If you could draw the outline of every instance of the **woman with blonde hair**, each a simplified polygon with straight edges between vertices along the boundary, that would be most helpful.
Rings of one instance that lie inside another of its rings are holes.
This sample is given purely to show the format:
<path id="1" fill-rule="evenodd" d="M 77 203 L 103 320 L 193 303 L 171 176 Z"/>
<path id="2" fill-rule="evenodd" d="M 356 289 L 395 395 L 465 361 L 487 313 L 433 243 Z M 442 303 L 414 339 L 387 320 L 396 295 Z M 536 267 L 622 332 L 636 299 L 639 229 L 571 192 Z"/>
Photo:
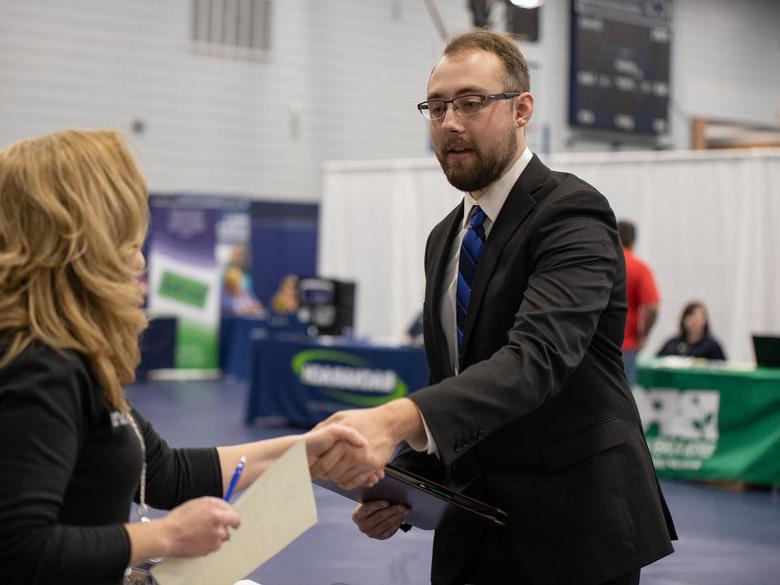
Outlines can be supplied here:
<path id="1" fill-rule="evenodd" d="M 237 489 L 244 488 L 295 441 L 304 438 L 311 465 L 337 442 L 359 458 L 366 444 L 360 435 L 344 426 L 237 446 L 197 449 L 171 449 L 126 399 L 122 385 L 132 382 L 139 359 L 138 337 L 146 325 L 138 280 L 146 264 L 140 250 L 148 225 L 147 189 L 121 134 L 109 131 L 66 131 L 20 142 L 0 151 L 0 478 L 0 583 L 40 583 L 119 584 L 127 567 L 156 556 L 199 556 L 218 549 L 241 520 L 222 498 L 238 459 L 244 454 L 248 462 Z M 172 511 L 163 518 L 146 522 L 128 522 L 131 500 L 139 501 L 142 518 L 146 502 Z M 355 480 L 370 483 L 379 478 L 379 472 Z"/>

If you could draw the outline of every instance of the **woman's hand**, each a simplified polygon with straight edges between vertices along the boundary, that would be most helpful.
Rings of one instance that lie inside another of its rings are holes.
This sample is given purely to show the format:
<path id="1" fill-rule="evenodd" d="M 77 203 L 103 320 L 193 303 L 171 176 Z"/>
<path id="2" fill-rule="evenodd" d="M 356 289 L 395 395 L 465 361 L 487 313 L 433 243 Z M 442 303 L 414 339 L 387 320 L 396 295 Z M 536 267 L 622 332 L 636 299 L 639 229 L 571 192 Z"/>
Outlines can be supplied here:
<path id="1" fill-rule="evenodd" d="M 240 525 L 240 518 L 228 503 L 221 499 L 213 497 L 201 497 L 187 502 L 177 507 L 159 521 L 163 526 L 169 542 L 169 549 L 165 556 L 184 557 L 191 557 L 204 555 L 219 549 L 223 543 L 230 538 L 229 528 L 237 529 Z"/>
<path id="2" fill-rule="evenodd" d="M 332 448 L 338 441 L 344 441 L 346 445 L 356 448 L 364 448 L 367 444 L 366 440 L 354 429 L 343 425 L 334 425 L 327 427 L 318 427 L 304 434 L 309 465 L 311 466 L 323 455 Z"/>
<path id="3" fill-rule="evenodd" d="M 218 549 L 230 536 L 230 530 L 240 527 L 240 518 L 228 503 L 221 499 L 213 497 L 201 497 L 189 501 L 172 510 L 169 514 L 161 518 L 147 522 L 132 522 L 124 525 L 130 539 L 131 547 L 131 566 L 143 562 L 155 557 L 192 557 L 205 555 Z"/>

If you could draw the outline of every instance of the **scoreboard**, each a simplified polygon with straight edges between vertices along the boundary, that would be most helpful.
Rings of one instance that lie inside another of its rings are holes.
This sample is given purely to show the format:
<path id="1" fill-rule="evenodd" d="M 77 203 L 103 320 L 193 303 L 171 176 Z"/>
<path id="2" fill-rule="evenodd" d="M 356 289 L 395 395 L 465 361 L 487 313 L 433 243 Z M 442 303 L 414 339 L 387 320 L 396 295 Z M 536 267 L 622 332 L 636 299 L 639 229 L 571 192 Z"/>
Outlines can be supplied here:
<path id="1" fill-rule="evenodd" d="M 612 131 L 625 134 L 658 135 L 668 132 L 669 121 L 671 13 L 671 0 L 571 0 L 571 54 L 570 65 L 569 122 L 572 127 Z"/>

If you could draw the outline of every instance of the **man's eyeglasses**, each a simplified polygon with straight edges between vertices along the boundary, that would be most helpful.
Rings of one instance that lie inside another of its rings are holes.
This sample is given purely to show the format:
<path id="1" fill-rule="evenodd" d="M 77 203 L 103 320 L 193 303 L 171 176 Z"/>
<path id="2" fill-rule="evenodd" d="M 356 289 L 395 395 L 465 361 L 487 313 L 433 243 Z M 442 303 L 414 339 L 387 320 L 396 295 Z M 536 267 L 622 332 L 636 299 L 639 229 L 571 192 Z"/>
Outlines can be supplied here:
<path id="1" fill-rule="evenodd" d="M 505 92 L 501 93 L 488 95 L 465 95 L 459 96 L 450 100 L 430 100 L 419 103 L 417 107 L 423 117 L 429 120 L 437 120 L 442 118 L 446 115 L 447 105 L 451 103 L 455 111 L 462 115 L 474 115 L 478 113 L 491 102 L 501 100 L 509 99 L 520 95 L 520 92 Z"/>

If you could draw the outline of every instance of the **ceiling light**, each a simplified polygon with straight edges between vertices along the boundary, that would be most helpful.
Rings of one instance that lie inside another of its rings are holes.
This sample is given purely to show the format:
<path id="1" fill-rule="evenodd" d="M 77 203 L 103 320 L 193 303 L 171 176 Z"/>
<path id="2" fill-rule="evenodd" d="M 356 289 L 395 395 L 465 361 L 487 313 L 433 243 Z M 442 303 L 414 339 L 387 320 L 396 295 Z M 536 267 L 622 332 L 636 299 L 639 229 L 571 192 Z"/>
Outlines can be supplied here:
<path id="1" fill-rule="evenodd" d="M 539 8 L 543 4 L 543 0 L 510 0 L 511 4 L 512 4 L 520 8 L 531 9 Z"/>

